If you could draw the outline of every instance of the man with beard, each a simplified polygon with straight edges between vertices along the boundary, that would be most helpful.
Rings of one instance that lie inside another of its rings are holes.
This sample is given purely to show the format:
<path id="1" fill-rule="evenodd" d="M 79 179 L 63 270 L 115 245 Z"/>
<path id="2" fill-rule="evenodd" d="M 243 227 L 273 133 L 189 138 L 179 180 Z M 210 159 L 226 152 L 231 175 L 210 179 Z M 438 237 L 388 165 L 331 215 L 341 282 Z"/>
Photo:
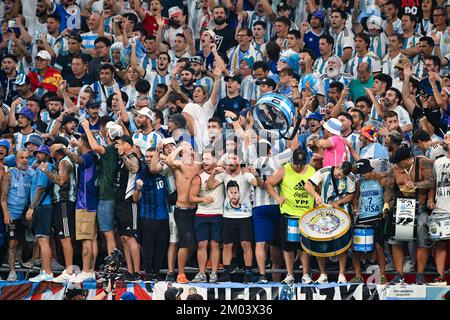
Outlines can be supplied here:
<path id="1" fill-rule="evenodd" d="M 130 4 L 133 4 L 134 9 L 142 23 L 143 26 L 148 33 L 148 35 L 155 35 L 159 29 L 161 23 L 161 27 L 164 25 L 168 25 L 169 21 L 168 19 L 162 16 L 163 4 L 162 0 L 151 0 L 149 6 L 149 12 L 145 12 L 141 5 L 139 0 L 132 0 Z"/>
<path id="2" fill-rule="evenodd" d="M 253 35 L 251 29 L 247 28 L 241 28 L 236 32 L 236 37 L 238 41 L 238 45 L 230 50 L 228 55 L 229 61 L 228 70 L 232 73 L 237 73 L 241 62 L 245 57 L 249 58 L 253 58 L 253 61 L 258 61 L 262 60 L 261 54 L 254 48 L 251 42 Z"/>
<path id="3" fill-rule="evenodd" d="M 75 135 L 76 129 L 79 123 L 79 119 L 72 114 L 70 110 L 66 110 L 61 113 L 51 131 L 51 135 L 54 137 L 58 136 L 66 140 L 68 144 L 72 139 L 76 139 L 74 135 Z"/>
<path id="4" fill-rule="evenodd" d="M 153 126 L 153 122 L 155 119 L 155 115 L 149 108 L 145 107 L 137 111 L 137 115 L 135 120 L 138 130 L 132 137 L 134 145 L 140 149 L 140 155 L 145 155 L 148 148 L 156 148 L 158 144 L 163 138 L 162 134 L 154 130 Z"/>
<path id="5" fill-rule="evenodd" d="M 343 11 L 338 9 L 334 9 L 331 14 L 331 21 L 330 34 L 334 39 L 335 42 L 334 53 L 341 58 L 344 64 L 350 60 L 353 55 L 354 45 L 354 36 L 352 31 L 352 25 L 348 29 L 346 22 L 349 18 L 347 14 Z"/>
<path id="6" fill-rule="evenodd" d="M 331 83 L 337 82 L 341 83 L 344 87 L 348 87 L 352 79 L 352 75 L 340 71 L 342 68 L 342 61 L 337 57 L 332 57 L 328 59 L 328 65 L 325 73 L 320 76 L 318 87 L 318 91 L 317 93 L 319 101 L 321 104 L 326 100 L 331 99 L 330 93 L 330 89 Z"/>
<path id="7" fill-rule="evenodd" d="M 330 58 L 338 59 L 342 61 L 339 56 L 333 53 L 334 40 L 331 36 L 327 34 L 322 34 L 319 39 L 319 47 L 320 55 L 314 62 L 313 66 L 313 70 L 316 74 L 321 75 L 326 72 L 328 66 L 328 62 Z"/>
<path id="8" fill-rule="evenodd" d="M 35 132 L 33 128 L 33 120 L 35 115 L 31 109 L 25 106 L 18 115 L 17 126 L 19 131 L 14 133 L 14 146 L 15 150 L 25 149 L 25 144 L 28 139 L 29 135 Z"/>
<path id="9" fill-rule="evenodd" d="M 3 103 L 4 103 L 10 106 L 19 93 L 15 83 L 18 74 L 16 70 L 17 66 L 17 57 L 11 54 L 7 54 L 3 56 L 1 65 L 0 76 L 0 85 L 4 91 Z"/>
<path id="10" fill-rule="evenodd" d="M 51 183 L 46 174 L 43 173 L 38 166 L 32 181 L 30 198 L 31 202 L 26 214 L 26 219 L 29 221 L 33 221 L 33 226 L 39 247 L 40 251 L 41 266 L 41 270 L 39 275 L 28 280 L 34 282 L 49 281 L 53 280 L 53 275 L 51 265 L 52 257 L 52 253 L 50 245 L 50 239 L 52 232 L 53 209 L 50 189 L 52 188 Z M 41 145 L 34 153 L 38 163 L 49 163 L 51 159 L 51 152 L 47 145 Z M 50 163 L 49 170 L 53 170 L 53 167 Z"/>
<path id="11" fill-rule="evenodd" d="M 416 284 L 421 285 L 425 284 L 424 273 L 430 250 L 432 246 L 428 231 L 428 214 L 427 210 L 434 207 L 433 197 L 429 197 L 429 190 L 434 187 L 435 183 L 433 172 L 433 167 L 430 162 L 421 160 L 419 157 L 412 157 L 410 149 L 406 146 L 401 146 L 395 150 L 389 161 L 394 165 L 388 174 L 384 194 L 385 203 L 384 209 L 391 209 L 393 213 L 400 209 L 397 206 L 399 199 L 414 201 L 415 216 L 417 227 L 417 235 L 415 240 L 411 240 L 417 245 L 417 267 Z M 397 240 L 391 232 L 388 243 L 392 246 L 392 252 L 396 273 L 390 283 L 393 284 L 404 282 L 403 266 L 404 250 L 404 245 L 409 242 Z"/>
<path id="12" fill-rule="evenodd" d="M 47 107 L 49 121 L 47 124 L 47 128 L 44 135 L 42 136 L 45 138 L 49 138 L 52 131 L 53 127 L 56 123 L 58 118 L 61 114 L 64 106 L 64 100 L 61 98 L 55 96 L 50 98 Z"/>
<path id="13" fill-rule="evenodd" d="M 190 58 L 189 68 L 193 70 L 194 74 L 195 86 L 202 86 L 207 88 L 208 95 L 210 95 L 212 91 L 214 83 L 214 81 L 211 77 L 207 77 L 206 74 L 204 65 L 204 61 L 203 57 L 199 56 L 194 56 Z"/>
<path id="14" fill-rule="evenodd" d="M 88 101 L 88 102 L 85 108 L 87 109 L 87 117 L 89 124 L 89 129 L 92 130 L 99 131 L 100 129 L 100 121 L 99 110 L 100 106 L 97 102 L 93 101 Z M 78 129 L 78 132 L 81 134 L 85 133 L 84 129 L 81 125 Z"/>
<path id="15" fill-rule="evenodd" d="M 21 99 L 21 102 L 18 104 L 22 107 L 25 107 L 27 99 L 32 98 L 36 98 L 36 97 L 30 88 L 30 80 L 28 76 L 24 74 L 20 73 L 22 74 L 18 74 L 14 83 L 16 86 L 18 93 L 18 99 Z"/>
<path id="16" fill-rule="evenodd" d="M 194 85 L 195 82 L 194 75 L 195 72 L 190 68 L 185 68 L 181 73 L 181 83 L 180 90 L 191 100 L 193 100 L 193 93 L 195 88 Z"/>
<path id="17" fill-rule="evenodd" d="M 43 44 L 45 48 L 50 54 L 52 58 L 56 58 L 60 54 L 68 48 L 67 40 L 66 36 L 67 30 L 64 34 L 60 32 L 60 27 L 62 22 L 61 17 L 57 14 L 48 14 L 47 23 L 47 33 L 42 33 L 39 39 Z M 61 28 L 62 31 L 66 28 Z M 50 48 L 50 50 L 47 49 Z"/>
<path id="18" fill-rule="evenodd" d="M 401 128 L 403 132 L 407 133 L 413 131 L 413 126 L 409 114 L 400 104 L 402 101 L 402 95 L 399 90 L 392 88 L 387 90 L 386 94 L 380 103 L 374 96 L 374 95 L 370 89 L 366 89 L 367 93 L 375 107 L 375 108 L 372 107 L 371 119 L 381 122 L 382 119 L 388 111 L 395 111 L 399 118 Z"/>
<path id="19" fill-rule="evenodd" d="M 175 40 L 177 34 L 183 34 L 185 28 L 188 28 L 185 24 L 186 17 L 181 9 L 177 6 L 176 6 L 169 9 L 169 19 L 168 23 L 169 27 L 163 30 L 162 20 L 158 21 L 158 24 L 161 24 L 158 29 L 156 37 L 158 41 L 158 39 L 162 39 L 166 40 L 173 49 Z"/>
<path id="20" fill-rule="evenodd" d="M 97 102 L 100 103 L 100 107 L 102 115 L 108 114 L 108 111 L 106 103 L 108 98 L 112 94 L 119 90 L 120 90 L 120 86 L 114 79 L 114 74 L 115 70 L 113 66 L 105 63 L 100 66 L 99 72 L 100 76 L 99 77 L 99 81 L 94 82 L 91 87 L 95 93 Z"/>
<path id="21" fill-rule="evenodd" d="M 201 168 L 199 163 L 195 159 L 195 153 L 190 143 L 183 141 L 174 151 L 167 156 L 166 163 L 173 171 L 175 178 L 177 194 L 177 198 L 174 216 L 178 231 L 180 241 L 178 255 L 178 268 L 179 272 L 176 281 L 179 283 L 188 283 L 185 273 L 185 266 L 188 256 L 189 249 L 195 245 L 194 219 L 195 217 L 195 205 L 189 201 L 189 188 L 192 182 L 193 177 L 199 172 Z"/>
<path id="22" fill-rule="evenodd" d="M 392 79 L 395 79 L 397 77 L 398 71 L 394 68 L 398 65 L 399 61 L 406 57 L 401 53 L 402 45 L 403 47 L 404 40 L 403 36 L 399 34 L 394 34 L 389 36 L 388 47 L 388 54 L 386 54 L 382 60 L 382 73 L 391 76 Z"/>
<path id="23" fill-rule="evenodd" d="M 37 19 L 31 22 L 33 23 L 29 24 L 30 21 L 27 21 L 27 25 L 34 25 L 34 38 L 36 39 L 40 38 L 41 34 L 46 33 L 47 33 L 47 28 L 48 6 L 48 1 L 44 0 L 37 0 L 36 9 L 36 15 Z"/>
<path id="24" fill-rule="evenodd" d="M 235 31 L 233 27 L 226 22 L 228 17 L 227 16 L 227 11 L 226 7 L 222 6 L 216 6 L 213 10 L 214 23 L 216 24 L 214 31 L 215 35 L 215 39 L 217 46 L 217 51 L 221 56 L 225 56 L 228 50 L 237 45 L 235 38 Z"/>
<path id="25" fill-rule="evenodd" d="M 138 67 L 137 69 L 140 76 L 145 78 L 150 84 L 151 90 L 151 96 L 153 96 L 156 88 L 158 84 L 164 84 L 169 85 L 171 80 L 171 75 L 168 70 L 171 60 L 170 55 L 166 52 L 162 52 L 158 54 L 157 66 L 156 70 L 151 70 L 149 65 L 147 69 L 145 69 Z"/>

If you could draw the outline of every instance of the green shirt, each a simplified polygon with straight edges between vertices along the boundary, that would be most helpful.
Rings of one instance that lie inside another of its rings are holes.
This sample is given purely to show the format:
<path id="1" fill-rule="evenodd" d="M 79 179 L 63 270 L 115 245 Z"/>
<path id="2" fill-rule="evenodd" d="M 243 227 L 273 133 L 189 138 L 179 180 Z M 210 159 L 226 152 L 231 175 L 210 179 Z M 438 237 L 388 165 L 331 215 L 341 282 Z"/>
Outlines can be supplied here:
<path id="1" fill-rule="evenodd" d="M 365 88 L 372 88 L 374 83 L 374 80 L 372 75 L 367 83 L 362 83 L 360 79 L 355 79 L 350 82 L 349 89 L 349 95 L 351 100 L 354 101 L 360 97 L 362 96 L 366 96 L 366 93 Z"/>
<path id="2" fill-rule="evenodd" d="M 101 156 L 100 161 L 100 171 L 98 179 L 99 179 L 99 200 L 115 200 L 115 195 L 113 186 L 116 178 L 118 167 L 118 163 L 119 157 L 114 145 L 108 145 L 105 149 L 105 153 Z"/>

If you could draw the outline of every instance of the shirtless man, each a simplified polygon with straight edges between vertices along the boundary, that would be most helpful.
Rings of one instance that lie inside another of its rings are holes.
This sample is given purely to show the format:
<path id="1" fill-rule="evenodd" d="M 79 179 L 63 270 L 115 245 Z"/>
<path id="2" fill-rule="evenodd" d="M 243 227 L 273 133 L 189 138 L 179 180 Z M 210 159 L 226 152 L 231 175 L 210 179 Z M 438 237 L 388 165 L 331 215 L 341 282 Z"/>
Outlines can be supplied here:
<path id="1" fill-rule="evenodd" d="M 175 150 L 167 156 L 166 163 L 174 172 L 177 192 L 177 200 L 174 215 L 179 234 L 180 241 L 178 255 L 178 267 L 179 273 L 177 277 L 177 283 L 188 283 L 185 273 L 185 265 L 188 257 L 189 249 L 195 245 L 194 220 L 195 218 L 196 206 L 189 201 L 189 190 L 194 176 L 200 172 L 201 168 L 201 163 L 196 162 L 194 158 L 195 154 L 191 145 L 184 140 Z"/>
<path id="2" fill-rule="evenodd" d="M 417 248 L 417 267 L 416 284 L 425 284 L 424 276 L 423 274 L 432 244 L 429 237 L 427 224 L 428 218 L 427 207 L 434 207 L 433 196 L 429 197 L 429 191 L 433 189 L 434 183 L 434 179 L 432 165 L 427 161 L 422 160 L 418 157 L 412 157 L 410 149 L 406 146 L 402 146 L 395 150 L 390 160 L 394 165 L 387 177 L 386 186 L 384 193 L 385 204 L 384 209 L 395 209 L 397 198 L 407 198 L 416 200 L 417 230 L 417 237 L 416 242 Z M 403 246 L 408 242 L 396 240 L 392 236 L 388 242 L 392 247 L 393 258 L 395 267 L 397 272 L 390 284 L 396 284 L 404 281 L 403 268 Z"/>

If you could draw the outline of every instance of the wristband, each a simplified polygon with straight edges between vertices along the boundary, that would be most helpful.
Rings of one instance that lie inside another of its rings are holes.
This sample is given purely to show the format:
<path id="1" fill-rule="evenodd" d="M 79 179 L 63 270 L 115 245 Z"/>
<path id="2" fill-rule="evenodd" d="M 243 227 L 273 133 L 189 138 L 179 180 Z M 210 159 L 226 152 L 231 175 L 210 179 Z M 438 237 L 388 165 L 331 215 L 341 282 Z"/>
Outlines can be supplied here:
<path id="1" fill-rule="evenodd" d="M 109 295 L 110 292 L 109 292 L 105 289 L 102 291 L 106 294 L 104 295 Z"/>

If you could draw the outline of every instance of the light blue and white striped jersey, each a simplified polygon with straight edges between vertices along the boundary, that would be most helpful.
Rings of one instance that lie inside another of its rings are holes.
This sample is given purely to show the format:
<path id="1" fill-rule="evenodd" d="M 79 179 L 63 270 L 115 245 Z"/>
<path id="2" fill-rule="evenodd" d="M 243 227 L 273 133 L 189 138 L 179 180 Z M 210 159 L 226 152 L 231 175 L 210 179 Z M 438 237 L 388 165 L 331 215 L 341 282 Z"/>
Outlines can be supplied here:
<path id="1" fill-rule="evenodd" d="M 33 60 L 31 63 L 27 63 L 25 56 L 18 61 L 17 68 L 16 67 L 17 72 L 24 74 L 28 74 L 33 68 Z"/>
<path id="2" fill-rule="evenodd" d="M 381 144 L 377 142 L 373 142 L 368 145 L 362 148 L 360 154 L 361 158 L 368 159 L 389 159 L 389 155 L 387 150 L 386 147 Z"/>
<path id="3" fill-rule="evenodd" d="M 143 57 L 142 66 L 145 70 L 156 70 L 157 68 L 157 57 L 156 59 L 152 59 L 147 55 Z"/>
<path id="4" fill-rule="evenodd" d="M 200 39 L 201 33 L 202 20 L 201 18 L 203 15 L 201 8 L 201 1 L 199 0 L 189 0 L 191 1 L 187 1 L 188 17 L 188 25 L 193 32 L 194 40 L 196 40 Z"/>
<path id="5" fill-rule="evenodd" d="M 388 52 L 388 48 L 389 40 L 387 36 L 384 32 L 381 32 L 378 36 L 372 37 L 371 35 L 370 39 L 370 43 L 369 50 L 370 51 L 376 54 L 379 59 L 382 60 Z"/>
<path id="6" fill-rule="evenodd" d="M 130 85 L 127 85 L 120 90 L 124 92 L 128 95 L 128 101 L 126 106 L 125 106 L 128 111 L 135 103 L 138 93 L 136 89 Z"/>
<path id="7" fill-rule="evenodd" d="M 372 57 L 372 56 L 367 55 L 363 57 L 356 56 L 349 60 L 347 64 L 346 71 L 346 72 L 350 74 L 356 79 L 357 77 L 357 68 L 360 64 L 365 62 L 368 63 L 371 73 L 380 72 L 381 72 L 381 60 L 376 57 Z"/>
<path id="8" fill-rule="evenodd" d="M 402 25 L 401 19 L 397 19 L 394 23 L 393 21 L 393 27 L 394 33 L 403 34 Z M 387 25 L 387 21 L 384 21 L 382 27 L 383 30 L 386 30 Z"/>
<path id="9" fill-rule="evenodd" d="M 206 88 L 208 93 L 208 96 L 210 96 L 213 88 L 214 82 L 215 81 L 211 78 L 206 76 L 204 76 L 200 79 L 196 79 L 195 85 L 198 86 L 202 86 Z"/>
<path id="10" fill-rule="evenodd" d="M 262 43 L 264 44 L 259 44 L 253 39 L 251 42 L 251 44 L 256 50 L 260 52 L 260 53 L 263 58 L 263 60 L 266 56 L 266 42 Z"/>
<path id="11" fill-rule="evenodd" d="M 351 29 L 345 28 L 338 34 L 337 34 L 333 31 L 330 35 L 334 38 L 335 42 L 334 48 L 334 52 L 338 57 L 342 57 L 344 52 L 345 47 L 346 48 L 351 48 L 353 53 L 354 51 L 355 53 L 354 39 L 354 35 L 351 31 Z"/>
<path id="12" fill-rule="evenodd" d="M 108 114 L 106 102 L 108 97 L 116 91 L 121 89 L 117 82 L 115 82 L 110 86 L 106 86 L 102 85 L 100 81 L 97 81 L 90 85 L 90 86 L 93 90 L 96 96 L 96 101 L 101 104 L 100 105 L 100 116 L 102 116 Z"/>
<path id="13" fill-rule="evenodd" d="M 82 33 L 81 36 L 83 41 L 82 42 L 83 48 L 86 49 L 94 49 L 95 47 L 94 42 L 95 44 L 95 40 L 100 36 L 96 33 L 93 33 L 91 30 L 90 32 Z M 104 37 L 110 37 L 111 35 L 112 34 L 106 33 L 105 33 Z"/>
<path id="14" fill-rule="evenodd" d="M 68 49 L 68 42 L 67 38 L 59 36 L 58 38 L 54 38 L 52 35 L 48 34 L 47 35 L 47 41 L 54 51 L 57 58 L 62 52 L 69 50 Z"/>
<path id="15" fill-rule="evenodd" d="M 129 118 L 129 130 L 130 132 L 134 132 L 138 130 L 136 124 L 134 120 L 134 116 L 131 111 L 127 111 L 127 114 Z M 117 122 L 118 118 L 117 114 L 114 112 L 110 112 L 108 115 L 112 117 L 115 122 Z"/>
<path id="16" fill-rule="evenodd" d="M 400 53 L 396 56 L 394 58 L 390 58 L 390 56 L 388 52 L 383 59 L 382 62 L 382 73 L 389 75 L 393 79 L 397 78 L 398 76 L 398 72 L 395 68 L 396 64 L 402 59 L 407 57 Z"/>
<path id="17" fill-rule="evenodd" d="M 408 112 L 401 106 L 398 106 L 393 109 L 397 114 L 399 119 L 399 123 L 400 127 L 404 127 L 405 125 L 412 124 L 410 116 Z M 381 123 L 382 119 L 378 114 L 376 110 L 375 106 L 373 106 L 370 114 L 369 119 L 374 120 L 377 122 Z"/>
<path id="18" fill-rule="evenodd" d="M 342 73 L 341 73 L 339 77 L 340 78 L 334 79 L 336 80 L 331 79 L 325 74 L 324 74 L 320 77 L 318 89 L 318 94 L 324 96 L 327 100 L 328 98 L 330 85 L 331 83 L 336 81 L 341 83 L 346 87 L 348 87 L 350 83 L 353 78 L 350 74 Z"/>
<path id="19" fill-rule="evenodd" d="M 151 89 L 151 96 L 153 97 L 157 85 L 162 83 L 163 84 L 169 85 L 171 80 L 171 75 L 169 72 L 168 74 L 164 76 L 160 76 L 157 72 L 158 71 L 154 71 L 147 69 L 146 70 L 146 74 L 144 78 L 150 83 Z"/>
<path id="20" fill-rule="evenodd" d="M 270 40 L 270 36 L 272 31 L 272 24 L 270 20 L 267 15 L 263 14 L 263 16 L 259 16 L 257 12 L 258 11 L 244 11 L 248 14 L 247 24 L 246 24 L 249 29 L 253 31 L 253 24 L 258 21 L 262 21 L 266 23 L 266 29 L 265 38 L 266 42 Z"/>
<path id="21" fill-rule="evenodd" d="M 142 132 L 138 132 L 134 133 L 132 138 L 135 145 L 139 147 L 141 151 L 141 152 L 144 156 L 147 149 L 151 147 L 156 148 L 158 144 L 164 137 L 157 131 L 153 131 L 147 134 L 143 134 Z"/>
<path id="22" fill-rule="evenodd" d="M 246 51 L 242 51 L 240 45 L 238 45 L 232 48 L 228 51 L 228 56 L 229 60 L 228 69 L 231 73 L 235 69 L 239 69 L 240 62 L 242 61 L 244 57 L 252 57 L 254 62 L 259 61 L 263 60 L 262 59 L 261 53 L 257 50 L 250 44 L 248 50 Z"/>
<path id="23" fill-rule="evenodd" d="M 175 66 L 177 62 L 180 58 L 190 58 L 191 56 L 187 50 L 182 56 L 178 57 L 176 55 L 174 51 L 173 50 L 169 50 L 168 53 L 170 57 L 169 72 L 171 72 Z"/>
<path id="24" fill-rule="evenodd" d="M 17 150 L 24 149 L 25 149 L 25 143 L 27 142 L 28 138 L 31 134 L 36 134 L 36 131 L 34 131 L 28 134 L 23 134 L 20 132 L 18 132 L 14 133 L 13 138 L 14 136 L 14 154 Z"/>
<path id="25" fill-rule="evenodd" d="M 426 77 L 427 76 L 425 68 L 424 62 L 421 58 L 416 65 L 414 67 L 414 76 L 415 74 L 418 78 L 420 80 Z"/>
<path id="26" fill-rule="evenodd" d="M 431 20 L 421 19 L 416 25 L 416 33 L 421 34 L 422 34 L 422 28 L 426 35 L 430 36 L 431 34 L 431 32 L 434 27 L 434 26 L 431 22 Z M 423 28 L 421 26 L 422 24 Z"/>
<path id="27" fill-rule="evenodd" d="M 416 34 L 412 35 L 414 36 L 409 37 L 405 37 L 404 42 L 402 49 L 407 49 L 416 47 L 419 43 L 420 36 Z M 418 63 L 419 59 L 419 55 L 414 56 L 416 57 L 411 57 L 410 60 L 411 61 L 413 65 L 416 65 Z"/>
<path id="28" fill-rule="evenodd" d="M 327 68 L 329 59 L 332 58 L 339 59 L 339 61 L 341 61 L 342 69 L 341 71 L 343 71 L 344 65 L 341 60 L 339 56 L 335 55 L 337 54 L 333 54 L 326 60 L 324 60 L 323 56 L 318 57 L 314 62 L 313 67 L 313 72 L 317 74 L 317 75 L 321 75 L 325 73 Z"/>
<path id="29" fill-rule="evenodd" d="M 292 158 L 292 150 L 288 149 L 274 156 L 268 157 L 259 157 L 256 151 L 255 145 L 249 146 L 249 162 L 252 163 L 253 167 L 260 170 L 260 175 L 265 182 L 271 175 L 272 175 L 281 167 L 288 163 Z M 254 207 L 269 205 L 277 205 L 276 201 L 266 192 L 264 188 L 255 187 L 254 190 Z M 276 187 L 277 192 L 280 187 Z"/>
<path id="30" fill-rule="evenodd" d="M 359 154 L 361 149 L 362 145 L 359 139 L 360 134 L 356 132 L 352 131 L 352 133 L 348 136 L 344 138 L 351 144 L 351 145 L 355 151 Z M 347 155 L 348 154 L 349 155 L 349 159 L 348 161 L 352 164 L 356 163 L 355 162 L 355 161 L 348 149 Z"/>
<path id="31" fill-rule="evenodd" d="M 252 75 L 248 75 L 250 76 L 246 76 L 242 81 L 241 86 L 241 93 L 240 95 L 245 99 L 249 101 L 251 100 L 253 92 L 253 88 L 255 85 L 255 80 Z"/>

